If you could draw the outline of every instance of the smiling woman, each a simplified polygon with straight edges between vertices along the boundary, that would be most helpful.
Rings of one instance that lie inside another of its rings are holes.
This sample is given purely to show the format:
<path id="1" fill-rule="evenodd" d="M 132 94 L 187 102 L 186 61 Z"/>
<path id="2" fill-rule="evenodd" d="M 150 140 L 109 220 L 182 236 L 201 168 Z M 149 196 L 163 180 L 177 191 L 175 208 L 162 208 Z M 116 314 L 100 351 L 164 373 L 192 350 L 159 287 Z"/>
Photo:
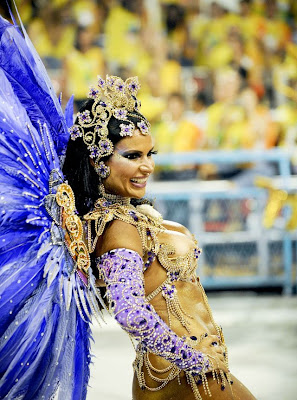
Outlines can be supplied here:
<path id="1" fill-rule="evenodd" d="M 72 110 L 69 106 L 65 118 L 48 77 L 25 32 L 0 17 L 0 152 L 0 210 L 2 217 L 0 223 L 1 280 L 0 291 L 0 397 L 9 399 L 86 400 L 91 360 L 90 347 L 92 319 L 100 314 L 99 304 L 109 310 L 135 343 L 136 355 L 134 363 L 133 400 L 176 399 L 201 400 L 211 397 L 217 400 L 233 399 L 250 400 L 255 398 L 229 372 L 227 350 L 221 328 L 214 321 L 204 291 L 196 275 L 197 262 L 200 252 L 196 241 L 185 227 L 164 221 L 159 213 L 143 198 L 147 180 L 154 167 L 152 157 L 154 153 L 149 123 L 139 111 L 140 104 L 136 97 L 139 86 L 137 78 L 128 78 L 125 82 L 116 76 L 99 77 L 96 87 L 90 89 L 89 98 L 78 114 L 74 125 L 67 129 L 71 124 Z M 67 148 L 63 171 L 59 161 L 64 159 L 66 143 Z"/>

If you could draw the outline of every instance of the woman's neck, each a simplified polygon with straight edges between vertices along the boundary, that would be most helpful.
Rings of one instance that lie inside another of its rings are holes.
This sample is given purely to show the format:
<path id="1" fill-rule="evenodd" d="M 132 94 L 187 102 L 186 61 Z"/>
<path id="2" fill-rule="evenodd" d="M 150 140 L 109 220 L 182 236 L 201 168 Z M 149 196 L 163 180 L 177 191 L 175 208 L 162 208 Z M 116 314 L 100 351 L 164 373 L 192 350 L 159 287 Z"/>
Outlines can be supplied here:
<path id="1" fill-rule="evenodd" d="M 124 197 L 116 194 L 108 193 L 107 193 L 103 184 L 102 182 L 99 186 L 99 192 L 102 197 L 109 201 L 113 203 L 117 203 L 125 205 L 129 205 L 131 199 L 128 197 Z"/>

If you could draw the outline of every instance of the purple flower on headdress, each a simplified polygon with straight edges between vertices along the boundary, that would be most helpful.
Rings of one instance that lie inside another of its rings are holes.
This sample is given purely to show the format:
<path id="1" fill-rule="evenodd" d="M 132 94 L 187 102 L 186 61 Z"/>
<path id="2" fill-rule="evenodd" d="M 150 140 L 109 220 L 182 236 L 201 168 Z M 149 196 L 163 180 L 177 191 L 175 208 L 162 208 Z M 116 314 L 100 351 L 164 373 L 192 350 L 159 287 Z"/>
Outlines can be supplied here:
<path id="1" fill-rule="evenodd" d="M 73 125 L 72 127 L 68 129 L 69 132 L 72 140 L 74 140 L 79 137 L 82 137 L 82 132 L 81 132 L 79 127 L 77 125 Z"/>
<path id="2" fill-rule="evenodd" d="M 112 142 L 108 139 L 101 139 L 98 144 L 100 151 L 101 155 L 102 155 L 106 156 L 111 154 L 113 150 L 113 146 Z"/>
<path id="3" fill-rule="evenodd" d="M 122 92 L 123 93 L 125 89 L 125 85 L 123 81 L 120 79 L 118 79 L 115 83 L 115 88 L 118 92 Z"/>
<path id="4" fill-rule="evenodd" d="M 98 86 L 102 89 L 106 88 L 105 87 L 105 81 L 101 78 L 102 77 L 98 75 L 97 77 L 98 79 Z"/>
<path id="5" fill-rule="evenodd" d="M 81 113 L 79 112 L 77 115 L 78 119 L 81 124 L 90 123 L 92 120 L 90 116 L 90 112 L 89 110 L 85 110 L 85 111 Z"/>
<path id="6" fill-rule="evenodd" d="M 92 158 L 96 158 L 100 155 L 99 148 L 95 145 L 91 145 L 93 146 L 89 146 L 88 148 L 90 152 L 90 157 Z"/>
<path id="7" fill-rule="evenodd" d="M 92 86 L 92 87 L 89 88 L 88 98 L 96 99 L 97 95 L 99 94 L 99 90 L 98 90 Z"/>
<path id="8" fill-rule="evenodd" d="M 120 130 L 121 128 L 120 135 L 123 137 L 128 136 L 132 136 L 134 131 L 134 125 L 132 124 L 120 124 Z"/>
<path id="9" fill-rule="evenodd" d="M 136 94 L 140 87 L 139 82 L 138 84 L 138 79 L 136 78 L 132 78 L 128 85 L 128 89 L 132 92 L 130 93 Z"/>
<path id="10" fill-rule="evenodd" d="M 113 113 L 114 117 L 120 120 L 126 120 L 127 114 L 127 110 L 122 108 L 118 109 L 114 109 Z"/>
<path id="11" fill-rule="evenodd" d="M 149 128 L 146 122 L 142 120 L 142 121 L 137 123 L 137 126 L 140 130 L 143 135 L 148 135 L 149 133 Z"/>
<path id="12" fill-rule="evenodd" d="M 107 178 L 110 173 L 110 168 L 108 166 L 107 167 L 103 161 L 100 161 L 98 165 L 95 168 L 95 170 L 100 177 L 103 178 Z"/>

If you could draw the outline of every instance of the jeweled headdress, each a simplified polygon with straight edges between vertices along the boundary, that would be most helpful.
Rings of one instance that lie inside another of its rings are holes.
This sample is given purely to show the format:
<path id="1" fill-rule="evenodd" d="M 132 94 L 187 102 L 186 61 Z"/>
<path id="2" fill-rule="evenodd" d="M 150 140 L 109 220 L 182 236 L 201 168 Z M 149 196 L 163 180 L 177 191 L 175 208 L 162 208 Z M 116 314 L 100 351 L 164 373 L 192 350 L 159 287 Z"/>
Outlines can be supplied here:
<path id="1" fill-rule="evenodd" d="M 88 94 L 88 98 L 95 99 L 91 110 L 86 110 L 77 114 L 78 122 L 69 129 L 72 140 L 82 137 L 90 152 L 90 156 L 94 161 L 96 171 L 100 177 L 105 178 L 109 175 L 109 168 L 100 159 L 113 154 L 113 143 L 108 138 L 108 122 L 112 116 L 117 119 L 124 122 L 120 126 L 120 135 L 123 137 L 133 135 L 135 129 L 139 129 L 143 135 L 149 134 L 150 126 L 149 122 L 143 117 L 137 113 L 140 109 L 140 101 L 135 97 L 140 87 L 137 77 L 128 78 L 125 82 L 119 77 L 107 75 L 105 81 L 98 75 L 98 82 L 96 87 L 91 87 Z M 127 119 L 130 116 L 139 119 L 136 125 Z"/>

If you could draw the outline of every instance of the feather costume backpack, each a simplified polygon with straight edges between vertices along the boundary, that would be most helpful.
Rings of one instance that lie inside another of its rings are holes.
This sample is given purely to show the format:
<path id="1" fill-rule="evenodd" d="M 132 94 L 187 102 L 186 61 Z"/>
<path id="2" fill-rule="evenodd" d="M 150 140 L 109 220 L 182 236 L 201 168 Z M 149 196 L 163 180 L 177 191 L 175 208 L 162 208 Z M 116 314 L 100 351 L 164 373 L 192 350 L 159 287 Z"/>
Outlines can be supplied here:
<path id="1" fill-rule="evenodd" d="M 0 230 L 0 338 L 0 398 L 17 399 L 85 399 L 89 377 L 90 351 L 90 326 L 92 314 L 100 314 L 94 277 L 89 268 L 88 254 L 83 253 L 80 262 L 75 262 L 72 256 L 82 243 L 80 221 L 75 213 L 74 198 L 70 187 L 64 183 L 60 162 L 67 145 L 73 112 L 71 102 L 66 108 L 65 117 L 44 67 L 22 25 L 20 30 L 16 23 L 12 24 L 0 17 L 0 211 L 1 215 Z M 73 227 L 74 247 L 67 249 L 64 239 L 65 232 L 61 223 L 62 205 Z"/>

